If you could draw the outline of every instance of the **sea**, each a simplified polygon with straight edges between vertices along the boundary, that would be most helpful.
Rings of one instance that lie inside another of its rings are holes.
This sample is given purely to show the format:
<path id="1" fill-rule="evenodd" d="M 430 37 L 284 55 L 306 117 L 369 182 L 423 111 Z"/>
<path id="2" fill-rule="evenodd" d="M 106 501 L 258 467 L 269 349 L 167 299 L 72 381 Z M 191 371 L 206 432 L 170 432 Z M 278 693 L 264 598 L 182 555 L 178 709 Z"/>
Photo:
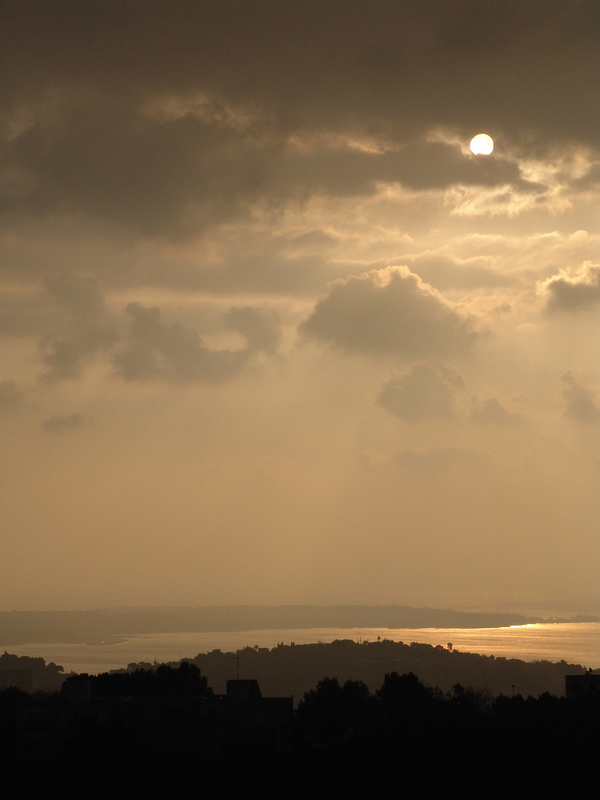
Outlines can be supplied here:
<path id="1" fill-rule="evenodd" d="M 5 651 L 20 656 L 42 657 L 48 663 L 52 662 L 63 667 L 65 672 L 96 674 L 126 667 L 130 664 L 174 662 L 212 651 L 235 652 L 248 647 L 273 648 L 279 645 L 325 643 L 345 639 L 361 643 L 386 639 L 407 644 L 414 642 L 449 648 L 460 651 L 528 661 L 565 662 L 591 669 L 600 668 L 600 622 L 569 622 L 565 623 L 538 623 L 506 627 L 484 628 L 423 628 L 417 629 L 357 628 L 274 629 L 243 631 L 140 634 L 119 636 L 108 639 L 75 643 L 43 642 L 4 646 L 0 641 L 0 653 Z"/>

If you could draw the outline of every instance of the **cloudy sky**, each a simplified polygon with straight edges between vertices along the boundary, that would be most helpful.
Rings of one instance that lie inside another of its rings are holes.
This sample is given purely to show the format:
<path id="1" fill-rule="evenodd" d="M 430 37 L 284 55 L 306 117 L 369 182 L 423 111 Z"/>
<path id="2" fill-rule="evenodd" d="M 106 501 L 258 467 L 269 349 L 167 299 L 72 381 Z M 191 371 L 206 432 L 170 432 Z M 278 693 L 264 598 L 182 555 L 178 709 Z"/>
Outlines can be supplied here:
<path id="1" fill-rule="evenodd" d="M 600 112 L 600 3 L 582 0 L 317 0 L 136 2 L 3 0 L 0 5 L 0 525 L 0 609 L 49 609 L 128 605 L 348 603 L 600 612 Z M 472 155 L 469 140 L 483 130 L 496 141 L 492 156 Z"/>

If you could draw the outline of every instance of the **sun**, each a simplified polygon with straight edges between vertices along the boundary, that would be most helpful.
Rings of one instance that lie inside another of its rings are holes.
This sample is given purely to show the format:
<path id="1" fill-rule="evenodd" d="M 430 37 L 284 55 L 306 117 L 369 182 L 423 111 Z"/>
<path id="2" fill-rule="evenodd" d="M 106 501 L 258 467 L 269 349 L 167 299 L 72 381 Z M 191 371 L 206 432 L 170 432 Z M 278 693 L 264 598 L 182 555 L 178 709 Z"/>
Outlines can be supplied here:
<path id="1" fill-rule="evenodd" d="M 494 148 L 494 142 L 491 136 L 484 133 L 480 133 L 473 137 L 470 143 L 470 149 L 473 154 L 478 155 L 487 155 L 491 154 Z"/>

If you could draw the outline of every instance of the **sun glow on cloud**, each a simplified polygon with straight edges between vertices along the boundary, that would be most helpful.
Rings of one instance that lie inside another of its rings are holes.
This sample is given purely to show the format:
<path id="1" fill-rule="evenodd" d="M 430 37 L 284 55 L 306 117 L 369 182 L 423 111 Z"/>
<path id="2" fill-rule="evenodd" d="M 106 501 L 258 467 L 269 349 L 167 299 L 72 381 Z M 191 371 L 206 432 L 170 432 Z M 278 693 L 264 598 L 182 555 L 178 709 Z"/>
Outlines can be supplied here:
<path id="1" fill-rule="evenodd" d="M 250 127 L 261 119 L 257 112 L 252 112 L 246 107 L 229 103 L 216 95 L 201 92 L 190 95 L 181 95 L 165 94 L 152 97 L 142 108 L 143 113 L 149 117 L 161 121 L 174 121 L 184 119 L 188 117 L 196 119 L 211 125 L 220 125 L 242 131 Z"/>
<path id="2" fill-rule="evenodd" d="M 398 150 L 399 146 L 385 137 L 358 136 L 353 134 L 342 134 L 338 132 L 325 130 L 321 131 L 303 131 L 295 133 L 288 138 L 288 145 L 304 152 L 311 152 L 319 149 L 334 150 L 347 150 L 376 155 Z"/>
<path id="3" fill-rule="evenodd" d="M 538 193 L 520 191 L 510 184 L 491 188 L 464 186 L 454 186 L 446 192 L 444 202 L 450 209 L 452 214 L 460 216 L 506 216 L 510 218 L 516 217 L 529 211 L 538 210 L 543 207 L 550 213 L 560 213 L 572 208 L 572 201 L 562 193 L 561 187 L 552 187 Z"/>

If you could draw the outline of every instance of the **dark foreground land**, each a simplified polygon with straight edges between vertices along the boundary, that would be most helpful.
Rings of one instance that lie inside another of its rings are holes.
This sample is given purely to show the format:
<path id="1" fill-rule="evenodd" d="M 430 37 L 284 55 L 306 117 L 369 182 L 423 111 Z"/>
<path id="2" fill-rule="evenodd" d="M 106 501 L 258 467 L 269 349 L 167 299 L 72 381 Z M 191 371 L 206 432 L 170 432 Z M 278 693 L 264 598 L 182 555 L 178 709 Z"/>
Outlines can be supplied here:
<path id="1" fill-rule="evenodd" d="M 500 695 L 494 698 L 457 684 L 448 694 L 424 685 L 414 674 L 389 673 L 377 691 L 371 693 L 365 683 L 325 678 L 303 697 L 294 713 L 288 698 L 271 699 L 244 690 L 255 683 L 233 681 L 224 697 L 215 697 L 194 665 L 183 665 L 176 670 L 165 666 L 149 672 L 142 670 L 124 676 L 70 679 L 72 692 L 33 696 L 12 688 L 0 693 L 0 767 L 4 786 L 25 794 L 60 787 L 62 797 L 156 796 L 168 791 L 206 793 L 211 786 L 232 792 L 260 788 L 261 795 L 276 796 L 290 786 L 301 793 L 363 790 L 375 781 L 382 791 L 391 779 L 402 789 L 412 784 L 411 796 L 429 797 L 453 784 L 469 783 L 468 797 L 484 792 L 492 797 L 517 787 L 516 796 L 550 791 L 557 781 L 569 780 L 571 788 L 592 771 L 600 742 L 598 697 L 560 698 L 545 694 L 538 698 Z"/>
<path id="2" fill-rule="evenodd" d="M 246 672 L 260 674 L 261 660 L 270 665 L 272 685 L 283 685 L 309 666 L 319 677 L 294 703 L 289 693 L 268 691 L 269 684 L 246 677 L 228 680 L 223 694 L 199 665 L 204 656 L 170 665 L 136 665 L 110 674 L 62 676 L 62 689 L 29 692 L 13 687 L 0 692 L 0 772 L 5 787 L 18 786 L 21 792 L 60 787 L 63 796 L 120 797 L 178 791 L 204 793 L 219 786 L 223 791 L 257 791 L 268 796 L 308 791 L 322 793 L 389 787 L 426 798 L 455 786 L 468 796 L 550 792 L 551 797 L 562 780 L 572 793 L 595 765 L 600 741 L 600 696 L 591 691 L 572 697 L 564 697 L 564 675 L 570 671 L 587 678 L 582 667 L 504 662 L 503 668 L 524 686 L 529 670 L 561 682 L 560 692 L 528 693 L 510 686 L 508 691 L 495 692 L 470 684 L 476 664 L 499 666 L 505 661 L 424 646 L 382 642 L 364 644 L 342 641 L 327 645 L 282 646 L 266 652 L 250 648 L 237 654 L 207 653 L 208 665 L 238 657 Z M 463 679 L 444 689 L 422 677 L 438 658 L 447 671 L 446 682 L 462 671 Z M 358 662 L 368 669 L 376 662 L 385 672 L 375 684 L 351 676 Z M 31 660 L 3 655 L 0 666 L 14 675 Z M 38 660 L 37 668 L 55 679 L 61 669 Z M 396 654 L 396 669 L 389 669 L 388 654 Z"/>

